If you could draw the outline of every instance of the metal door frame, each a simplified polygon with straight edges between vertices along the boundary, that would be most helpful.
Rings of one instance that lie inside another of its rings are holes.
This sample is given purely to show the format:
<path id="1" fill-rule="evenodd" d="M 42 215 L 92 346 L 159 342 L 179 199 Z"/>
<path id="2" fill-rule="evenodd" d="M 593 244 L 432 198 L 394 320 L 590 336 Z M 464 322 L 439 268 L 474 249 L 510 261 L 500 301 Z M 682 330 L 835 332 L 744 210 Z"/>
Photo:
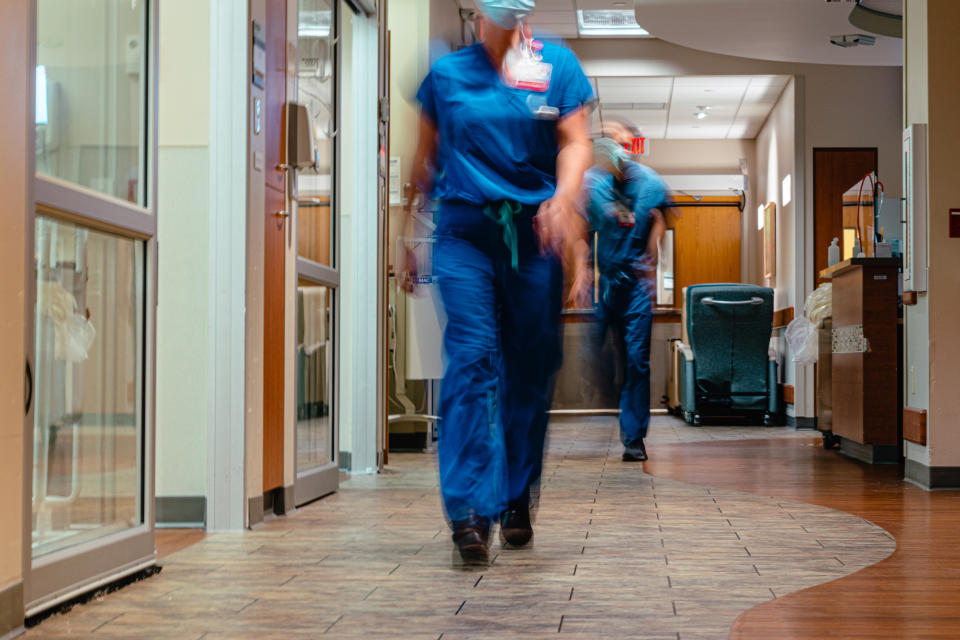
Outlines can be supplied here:
<path id="1" fill-rule="evenodd" d="M 144 242 L 142 327 L 137 366 L 143 377 L 137 405 L 142 414 L 142 429 L 139 438 L 142 523 L 132 528 L 42 556 L 34 561 L 32 550 L 32 528 L 34 407 L 31 401 L 24 418 L 23 485 L 23 566 L 25 615 L 29 616 L 154 564 L 156 557 L 154 538 L 156 309 L 157 297 L 157 154 L 158 0 L 145 0 L 145 59 L 141 109 L 141 160 L 144 164 L 146 207 L 140 207 L 53 177 L 36 174 L 34 105 L 36 92 L 34 73 L 30 84 L 27 126 L 30 139 L 27 162 L 34 175 L 30 212 L 27 220 L 24 331 L 26 362 L 30 372 L 35 370 L 35 331 L 36 279 L 34 253 L 35 227 L 37 214 L 68 222 L 80 223 L 85 227 Z M 30 0 L 30 48 L 28 55 L 30 68 L 35 70 L 37 61 L 38 0 Z"/>
<path id="2" fill-rule="evenodd" d="M 331 18 L 333 84 L 334 138 L 330 186 L 330 204 L 331 236 L 330 267 L 300 256 L 298 237 L 299 205 L 296 200 L 296 174 L 292 171 L 289 177 L 294 187 L 288 190 L 289 208 L 294 214 L 292 225 L 293 243 L 296 253 L 296 278 L 292 284 L 295 294 L 301 280 L 327 287 L 330 292 L 330 332 L 332 345 L 330 387 L 331 461 L 301 473 L 297 468 L 296 414 L 292 417 L 294 421 L 294 505 L 298 506 L 334 492 L 339 488 L 339 448 L 340 404 L 339 400 L 340 378 L 339 372 L 340 354 L 340 297 L 341 233 L 340 212 L 342 200 L 339 183 L 341 160 L 341 51 L 341 0 L 331 0 L 333 14 Z M 295 25 L 299 26 L 300 13 L 298 1 Z M 299 76 L 297 80 L 296 94 L 299 94 Z M 298 64 L 299 56 L 292 64 Z"/>

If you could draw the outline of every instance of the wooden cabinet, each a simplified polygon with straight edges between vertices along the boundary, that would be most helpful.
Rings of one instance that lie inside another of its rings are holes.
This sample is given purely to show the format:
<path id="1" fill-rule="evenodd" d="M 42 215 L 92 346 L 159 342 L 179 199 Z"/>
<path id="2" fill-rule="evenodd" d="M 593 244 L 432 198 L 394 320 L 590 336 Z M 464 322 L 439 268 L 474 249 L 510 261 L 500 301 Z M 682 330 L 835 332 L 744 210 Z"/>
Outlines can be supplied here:
<path id="1" fill-rule="evenodd" d="M 832 352 L 831 356 L 832 400 L 832 432 L 842 438 L 841 447 L 847 453 L 868 462 L 895 462 L 899 460 L 898 416 L 900 412 L 898 396 L 898 276 L 900 261 L 894 258 L 853 258 L 820 272 L 822 277 L 832 279 Z"/>

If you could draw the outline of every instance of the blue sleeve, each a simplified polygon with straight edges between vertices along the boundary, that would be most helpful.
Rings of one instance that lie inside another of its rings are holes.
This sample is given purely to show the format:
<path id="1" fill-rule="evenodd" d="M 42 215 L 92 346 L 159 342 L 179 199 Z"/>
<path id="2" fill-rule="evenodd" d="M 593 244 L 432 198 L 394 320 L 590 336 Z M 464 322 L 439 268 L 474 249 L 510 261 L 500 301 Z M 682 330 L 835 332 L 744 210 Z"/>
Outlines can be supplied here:
<path id="1" fill-rule="evenodd" d="M 553 71 L 558 75 L 552 78 L 552 82 L 557 83 L 557 106 L 562 117 L 594 102 L 595 97 L 592 85 L 583 71 L 579 62 L 574 54 L 568 49 L 562 48 L 563 54 L 559 61 L 558 68 Z"/>
<path id="2" fill-rule="evenodd" d="M 608 206 L 614 199 L 612 187 L 608 182 L 588 172 L 584 179 L 585 205 L 587 216 L 593 230 L 597 231 L 602 227 L 602 223 L 606 216 L 606 210 Z"/>
<path id="3" fill-rule="evenodd" d="M 439 125 L 438 118 L 438 112 L 435 87 L 436 79 L 435 73 L 431 71 L 422 82 L 417 92 L 416 96 L 422 107 L 422 113 L 432 121 L 435 126 Z"/>

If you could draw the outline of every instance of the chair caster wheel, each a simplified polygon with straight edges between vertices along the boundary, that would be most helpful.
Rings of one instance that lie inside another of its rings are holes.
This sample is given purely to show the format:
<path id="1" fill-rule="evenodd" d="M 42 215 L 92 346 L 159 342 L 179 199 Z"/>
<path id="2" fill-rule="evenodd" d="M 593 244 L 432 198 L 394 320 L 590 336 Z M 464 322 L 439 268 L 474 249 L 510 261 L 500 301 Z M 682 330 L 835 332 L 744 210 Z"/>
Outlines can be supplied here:
<path id="1" fill-rule="evenodd" d="M 692 424 L 695 426 L 701 426 L 702 424 L 702 420 L 700 414 L 694 414 L 692 418 Z"/>
<path id="2" fill-rule="evenodd" d="M 773 415 L 767 412 L 763 414 L 763 422 L 764 426 L 773 426 Z"/>

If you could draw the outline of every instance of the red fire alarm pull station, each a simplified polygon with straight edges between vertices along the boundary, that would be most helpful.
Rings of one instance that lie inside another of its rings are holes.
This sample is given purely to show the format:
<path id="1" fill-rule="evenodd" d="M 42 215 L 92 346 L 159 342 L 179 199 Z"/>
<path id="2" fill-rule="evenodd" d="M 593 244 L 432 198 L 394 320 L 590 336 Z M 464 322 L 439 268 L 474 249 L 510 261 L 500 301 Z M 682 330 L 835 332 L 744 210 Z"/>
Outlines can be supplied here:
<path id="1" fill-rule="evenodd" d="M 960 208 L 950 209 L 949 222 L 949 237 L 954 238 L 960 238 Z"/>

